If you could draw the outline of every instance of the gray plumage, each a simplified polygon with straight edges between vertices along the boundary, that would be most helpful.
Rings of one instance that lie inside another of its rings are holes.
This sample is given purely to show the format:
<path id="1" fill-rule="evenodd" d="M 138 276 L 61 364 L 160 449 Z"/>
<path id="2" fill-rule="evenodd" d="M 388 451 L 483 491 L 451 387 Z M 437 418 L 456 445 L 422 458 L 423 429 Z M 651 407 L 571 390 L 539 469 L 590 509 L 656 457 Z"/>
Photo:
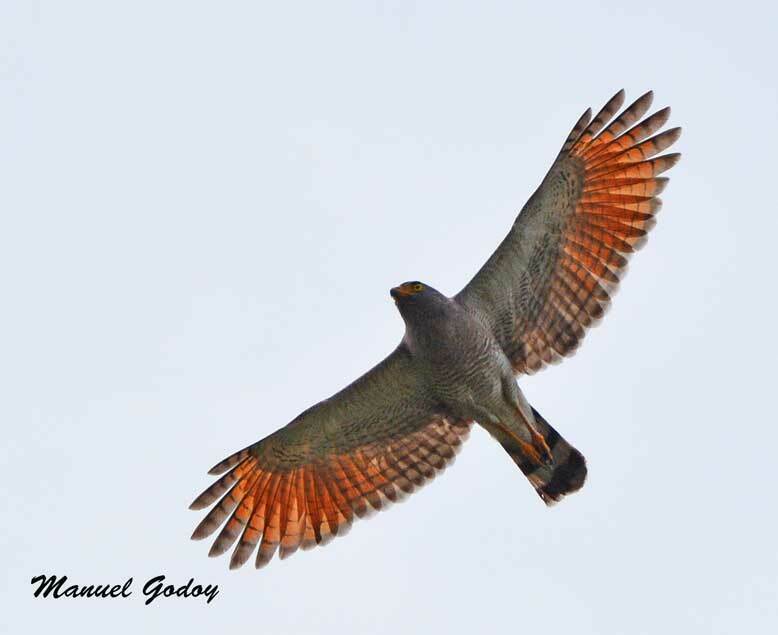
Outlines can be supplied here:
<path id="1" fill-rule="evenodd" d="M 590 326 L 601 318 L 631 254 L 643 244 L 661 203 L 657 197 L 667 181 L 656 176 L 676 163 L 679 155 L 654 156 L 671 145 L 681 133 L 677 128 L 652 136 L 667 122 L 668 108 L 642 120 L 653 98 L 648 92 L 612 120 L 624 101 L 620 90 L 592 120 L 588 110 L 573 128 L 544 181 L 525 206 L 504 241 L 467 286 L 451 299 L 427 285 L 413 280 L 391 290 L 407 329 L 401 343 L 384 361 L 331 398 L 318 403 L 269 436 L 221 461 L 210 473 L 223 475 L 191 504 L 194 510 L 214 505 L 192 535 L 200 540 L 221 528 L 209 555 L 220 555 L 236 543 L 229 566 L 240 567 L 257 548 L 256 566 L 264 566 L 279 549 L 282 559 L 298 549 L 323 544 L 346 531 L 355 519 L 413 492 L 450 463 L 474 421 L 481 425 L 502 445 L 547 505 L 582 487 L 586 474 L 585 459 L 529 405 L 515 380 L 516 374 L 531 373 L 574 352 Z"/>

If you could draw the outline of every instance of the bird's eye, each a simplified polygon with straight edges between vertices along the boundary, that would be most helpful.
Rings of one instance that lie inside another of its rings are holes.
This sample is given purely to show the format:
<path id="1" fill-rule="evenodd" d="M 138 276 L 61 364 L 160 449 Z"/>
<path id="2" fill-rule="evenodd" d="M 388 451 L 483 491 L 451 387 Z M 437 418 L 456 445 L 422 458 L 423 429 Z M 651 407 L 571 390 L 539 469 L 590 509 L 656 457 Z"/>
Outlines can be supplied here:
<path id="1" fill-rule="evenodd" d="M 423 287 L 423 285 L 419 283 L 417 283 L 413 285 L 413 289 L 415 292 L 419 292 L 422 291 Z"/>

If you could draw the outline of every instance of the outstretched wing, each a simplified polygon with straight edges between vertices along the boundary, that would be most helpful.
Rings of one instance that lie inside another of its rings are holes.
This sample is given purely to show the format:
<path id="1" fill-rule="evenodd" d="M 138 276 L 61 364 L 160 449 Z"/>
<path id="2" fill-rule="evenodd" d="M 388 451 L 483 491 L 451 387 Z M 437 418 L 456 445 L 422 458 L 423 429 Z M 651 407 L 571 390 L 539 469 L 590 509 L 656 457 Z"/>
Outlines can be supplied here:
<path id="1" fill-rule="evenodd" d="M 280 558 L 290 555 L 300 547 L 306 549 L 346 533 L 353 520 L 400 498 L 431 479 L 449 463 L 469 431 L 470 422 L 453 420 L 438 410 L 418 379 L 406 348 L 401 344 L 389 357 L 339 393 L 305 411 L 286 426 L 253 445 L 239 451 L 212 468 L 210 474 L 225 474 L 192 502 L 191 509 L 202 509 L 217 502 L 193 533 L 193 539 L 206 538 L 227 520 L 208 554 L 214 556 L 224 553 L 237 541 L 230 563 L 232 569 L 245 563 L 259 543 L 255 566 L 259 567 L 269 562 L 280 545 Z"/>
<path id="2" fill-rule="evenodd" d="M 671 109 L 665 108 L 644 119 L 654 95 L 648 91 L 609 123 L 624 102 L 624 91 L 619 91 L 590 123 L 591 111 L 587 110 L 571 132 L 543 182 L 524 207 L 506 238 L 478 273 L 456 298 L 476 312 L 489 324 L 518 373 L 533 373 L 547 364 L 574 353 L 589 326 L 602 316 L 626 268 L 628 256 L 642 245 L 662 202 L 657 197 L 668 181 L 657 176 L 677 163 L 680 154 L 657 155 L 675 142 L 680 135 L 680 127 L 654 135 L 666 123 Z"/>

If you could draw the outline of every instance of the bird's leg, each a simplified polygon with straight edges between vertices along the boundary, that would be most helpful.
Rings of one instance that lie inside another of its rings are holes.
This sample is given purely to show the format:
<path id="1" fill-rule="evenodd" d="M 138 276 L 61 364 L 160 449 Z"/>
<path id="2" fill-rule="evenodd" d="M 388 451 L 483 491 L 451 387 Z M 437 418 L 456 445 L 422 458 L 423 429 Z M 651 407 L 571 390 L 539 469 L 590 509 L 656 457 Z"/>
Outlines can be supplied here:
<path id="1" fill-rule="evenodd" d="M 553 457 L 549 447 L 544 438 L 533 425 L 534 419 L 531 406 L 526 401 L 512 377 L 508 386 L 510 392 L 504 404 L 507 408 L 498 407 L 493 412 L 476 404 L 475 400 L 471 399 L 469 405 L 469 410 L 477 421 L 502 443 L 507 438 L 513 441 L 524 456 L 537 466 L 548 466 L 553 464 Z"/>
<path id="2" fill-rule="evenodd" d="M 535 428 L 531 423 L 527 422 L 526 424 L 532 439 L 532 446 L 539 457 L 540 462 L 545 465 L 552 465 L 554 461 L 551 451 L 545 439 Z"/>
<path id="3" fill-rule="evenodd" d="M 547 466 L 552 464 L 553 460 L 551 452 L 543 437 L 522 417 L 521 418 L 527 429 L 513 429 L 502 421 L 496 420 L 492 421 L 491 425 L 497 429 L 496 435 L 498 439 L 503 435 L 511 439 L 518 447 L 523 456 L 524 456 L 537 466 Z M 527 432 L 529 432 L 529 441 L 522 437 L 527 437 Z"/>
<path id="4" fill-rule="evenodd" d="M 517 410 L 519 418 L 524 424 L 529 433 L 531 442 L 530 446 L 534 452 L 525 450 L 532 459 L 537 458 L 538 464 L 547 465 L 553 465 L 553 456 L 549 447 L 544 437 L 534 426 L 534 416 L 532 413 L 532 409 L 521 391 L 517 388 L 515 392 L 515 406 Z"/>

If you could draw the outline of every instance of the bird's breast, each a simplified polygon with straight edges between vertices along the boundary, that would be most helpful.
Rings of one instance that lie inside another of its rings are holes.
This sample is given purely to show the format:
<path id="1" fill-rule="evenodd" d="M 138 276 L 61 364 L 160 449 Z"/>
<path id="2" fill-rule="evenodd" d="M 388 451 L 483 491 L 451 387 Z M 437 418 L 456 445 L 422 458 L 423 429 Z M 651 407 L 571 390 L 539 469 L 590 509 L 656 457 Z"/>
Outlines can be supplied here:
<path id="1" fill-rule="evenodd" d="M 474 320 L 466 317 L 450 322 L 443 328 L 432 328 L 424 339 L 423 350 L 419 351 L 419 356 L 423 361 L 426 377 L 432 390 L 440 401 L 459 411 L 462 404 L 490 400 L 500 392 L 503 369 L 502 351 L 490 332 Z"/>

